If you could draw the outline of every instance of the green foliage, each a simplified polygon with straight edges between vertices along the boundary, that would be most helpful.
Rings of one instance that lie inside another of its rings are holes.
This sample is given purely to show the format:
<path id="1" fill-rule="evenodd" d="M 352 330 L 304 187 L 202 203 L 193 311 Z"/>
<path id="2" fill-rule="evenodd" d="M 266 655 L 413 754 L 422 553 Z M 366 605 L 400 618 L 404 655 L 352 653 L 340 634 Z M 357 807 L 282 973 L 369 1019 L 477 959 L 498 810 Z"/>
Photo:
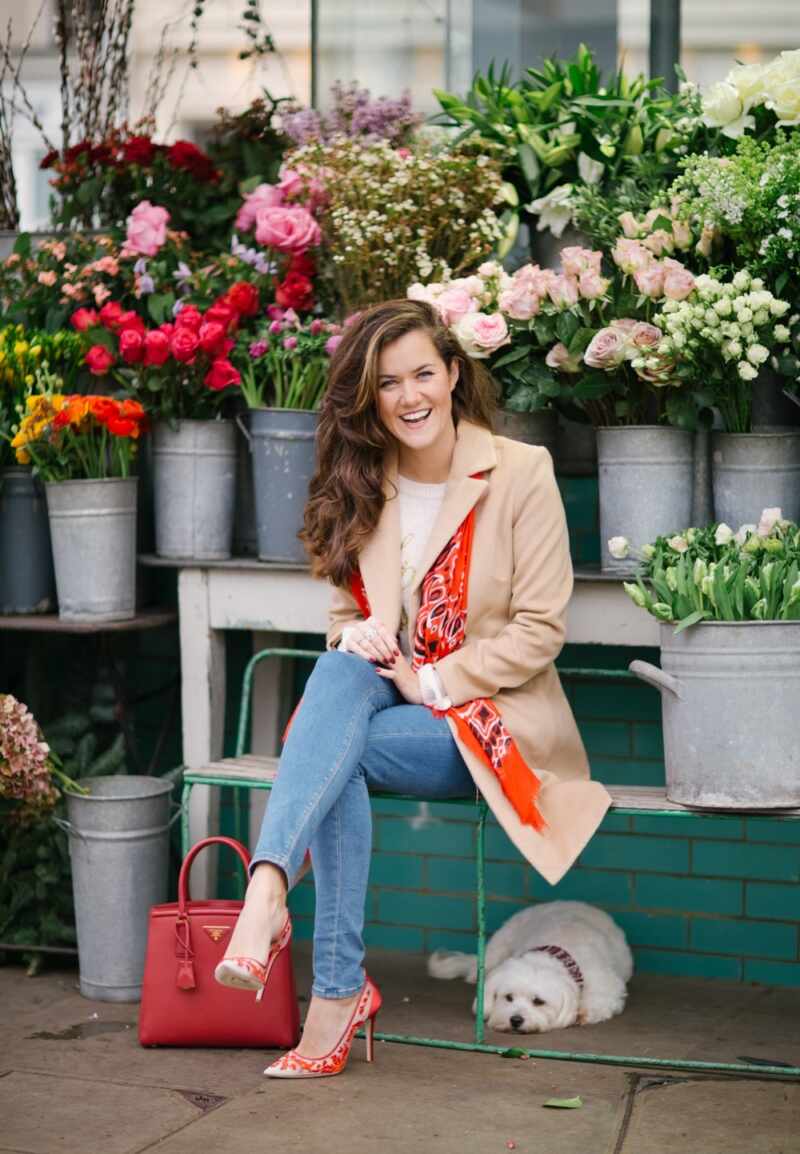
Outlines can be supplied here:
<path id="1" fill-rule="evenodd" d="M 275 98 L 265 88 L 262 96 L 257 98 L 241 113 L 231 114 L 223 108 L 219 109 L 207 151 L 219 169 L 230 173 L 243 192 L 249 192 L 260 183 L 277 183 L 280 167 L 284 154 L 291 142 L 274 123 L 275 115 L 280 113 L 283 107 L 292 102 L 287 98 Z M 252 186 L 242 190 L 241 185 L 245 182 L 251 182 Z"/>

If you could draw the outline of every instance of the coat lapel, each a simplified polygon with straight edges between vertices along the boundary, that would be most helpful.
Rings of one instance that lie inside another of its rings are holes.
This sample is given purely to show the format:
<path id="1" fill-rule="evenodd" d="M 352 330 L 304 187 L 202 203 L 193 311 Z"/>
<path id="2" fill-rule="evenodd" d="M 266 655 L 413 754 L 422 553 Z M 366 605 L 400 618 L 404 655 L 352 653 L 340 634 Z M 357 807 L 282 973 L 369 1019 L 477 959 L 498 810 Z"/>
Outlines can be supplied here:
<path id="1" fill-rule="evenodd" d="M 489 430 L 462 420 L 458 425 L 456 444 L 445 496 L 425 547 L 412 587 L 412 592 L 417 590 L 430 567 L 472 509 L 482 497 L 488 488 L 488 480 L 473 478 L 471 474 L 489 471 L 496 466 L 496 456 L 493 435 Z"/>

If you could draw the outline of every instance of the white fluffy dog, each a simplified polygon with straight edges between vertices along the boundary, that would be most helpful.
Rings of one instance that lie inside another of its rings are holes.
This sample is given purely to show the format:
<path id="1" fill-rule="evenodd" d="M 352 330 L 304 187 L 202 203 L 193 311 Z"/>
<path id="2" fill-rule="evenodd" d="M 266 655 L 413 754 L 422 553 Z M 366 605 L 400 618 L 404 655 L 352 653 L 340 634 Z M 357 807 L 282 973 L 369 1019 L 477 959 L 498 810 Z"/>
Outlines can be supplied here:
<path id="1" fill-rule="evenodd" d="M 606 913 L 585 903 L 559 901 L 532 906 L 515 914 L 489 939 L 486 952 L 486 976 L 483 1013 L 488 1026 L 494 1030 L 532 1033 L 600 1022 L 619 1014 L 625 1006 L 627 982 L 633 973 L 633 959 L 623 932 Z M 438 950 L 428 960 L 428 971 L 433 977 L 447 979 L 461 977 L 474 984 L 477 979 L 477 956 Z"/>

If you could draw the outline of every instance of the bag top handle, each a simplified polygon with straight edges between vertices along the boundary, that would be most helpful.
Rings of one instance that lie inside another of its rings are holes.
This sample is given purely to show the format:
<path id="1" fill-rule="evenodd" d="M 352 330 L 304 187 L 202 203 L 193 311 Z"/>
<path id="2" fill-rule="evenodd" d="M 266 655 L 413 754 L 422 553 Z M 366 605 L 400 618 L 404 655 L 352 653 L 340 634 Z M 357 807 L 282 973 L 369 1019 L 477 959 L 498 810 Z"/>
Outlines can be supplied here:
<path id="1" fill-rule="evenodd" d="M 185 916 L 186 906 L 190 899 L 189 886 L 189 878 L 191 866 L 198 853 L 204 849 L 215 844 L 229 847 L 236 852 L 247 874 L 250 862 L 249 852 L 241 842 L 225 836 L 213 836 L 201 840 L 191 847 L 181 866 L 178 881 L 178 898 L 179 916 Z"/>

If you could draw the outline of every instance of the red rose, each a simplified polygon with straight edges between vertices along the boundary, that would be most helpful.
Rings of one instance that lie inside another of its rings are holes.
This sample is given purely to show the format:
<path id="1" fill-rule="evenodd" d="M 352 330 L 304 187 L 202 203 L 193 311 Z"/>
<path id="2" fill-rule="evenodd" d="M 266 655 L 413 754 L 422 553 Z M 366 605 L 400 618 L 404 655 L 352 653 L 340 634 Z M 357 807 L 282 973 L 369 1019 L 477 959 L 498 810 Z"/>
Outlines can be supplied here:
<path id="1" fill-rule="evenodd" d="M 174 324 L 169 322 L 165 322 L 158 326 L 158 331 L 159 331 L 167 335 L 170 338 L 175 328 Z"/>
<path id="2" fill-rule="evenodd" d="M 58 160 L 60 155 L 58 150 L 53 149 L 47 153 L 40 163 L 40 169 L 45 170 L 54 166 Z"/>
<path id="3" fill-rule="evenodd" d="M 156 148 L 151 138 L 145 135 L 135 135 L 128 138 L 125 142 L 123 149 L 124 160 L 128 163 L 143 166 L 149 165 L 152 161 L 156 152 Z"/>
<path id="4" fill-rule="evenodd" d="M 203 316 L 196 306 L 188 305 L 181 309 L 176 318 L 175 323 L 175 328 L 189 328 L 196 333 L 203 322 Z"/>
<path id="5" fill-rule="evenodd" d="M 134 310 L 129 310 L 122 313 L 116 323 L 115 328 L 118 334 L 130 330 L 135 331 L 143 335 L 146 330 L 146 327 L 141 317 Z"/>
<path id="6" fill-rule="evenodd" d="M 210 323 L 212 322 L 221 324 L 226 331 L 236 327 L 240 315 L 229 305 L 223 301 L 218 301 L 208 309 L 205 314 L 205 321 Z"/>
<path id="7" fill-rule="evenodd" d="M 173 168 L 189 172 L 197 179 L 203 181 L 218 181 L 220 176 L 209 157 L 190 141 L 178 140 L 167 150 L 167 160 Z"/>
<path id="8" fill-rule="evenodd" d="M 170 336 L 161 330 L 153 330 L 147 332 L 144 337 L 144 354 L 143 361 L 145 366 L 161 366 L 166 362 L 170 354 Z"/>
<path id="9" fill-rule="evenodd" d="M 213 362 L 211 367 L 204 379 L 206 386 L 213 391 L 220 391 L 226 388 L 239 385 L 241 381 L 240 373 L 227 359 L 219 358 Z"/>
<path id="10" fill-rule="evenodd" d="M 244 281 L 234 283 L 226 294 L 221 303 L 227 303 L 241 316 L 254 316 L 259 310 L 259 296 L 258 289 L 251 283 Z"/>
<path id="11" fill-rule="evenodd" d="M 88 366 L 91 373 L 100 376 L 106 375 L 114 363 L 114 357 L 104 346 L 98 345 L 94 345 L 89 350 L 85 358 L 85 362 Z"/>
<path id="12" fill-rule="evenodd" d="M 113 150 L 107 143 L 102 143 L 91 148 L 90 157 L 92 163 L 103 165 L 108 164 L 113 160 Z"/>
<path id="13" fill-rule="evenodd" d="M 83 307 L 77 309 L 70 318 L 70 322 L 75 329 L 82 332 L 92 327 L 97 326 L 100 322 L 99 315 L 96 310 Z"/>
<path id="14" fill-rule="evenodd" d="M 89 140 L 84 140 L 64 150 L 64 160 L 66 164 L 72 164 L 77 161 L 85 154 L 88 159 L 91 156 L 92 146 Z"/>
<path id="15" fill-rule="evenodd" d="M 198 335 L 200 345 L 203 351 L 211 358 L 219 356 L 223 353 L 226 343 L 225 328 L 220 324 L 214 321 L 203 323 L 200 328 Z"/>
<path id="16" fill-rule="evenodd" d="M 197 334 L 188 328 L 184 327 L 175 329 L 170 341 L 170 352 L 177 361 L 189 364 L 193 363 L 199 344 Z"/>
<path id="17" fill-rule="evenodd" d="M 120 333 L 119 342 L 119 349 L 122 360 L 129 364 L 135 364 L 141 361 L 144 348 L 144 334 L 134 329 L 130 328 L 125 330 Z"/>
<path id="18" fill-rule="evenodd" d="M 118 324 L 121 317 L 124 315 L 124 311 L 119 303 L 115 301 L 109 301 L 100 309 L 99 316 L 100 323 L 107 328 L 114 330 Z"/>
<path id="19" fill-rule="evenodd" d="M 316 267 L 313 257 L 307 252 L 293 254 L 289 262 L 287 270 L 287 274 L 298 274 L 310 278 L 314 276 L 316 272 Z"/>
<path id="20" fill-rule="evenodd" d="M 275 298 L 277 304 L 282 308 L 287 309 L 291 308 L 297 311 L 307 310 L 313 307 L 314 301 L 313 285 L 310 279 L 302 274 L 289 272 L 283 280 L 276 285 Z"/>

